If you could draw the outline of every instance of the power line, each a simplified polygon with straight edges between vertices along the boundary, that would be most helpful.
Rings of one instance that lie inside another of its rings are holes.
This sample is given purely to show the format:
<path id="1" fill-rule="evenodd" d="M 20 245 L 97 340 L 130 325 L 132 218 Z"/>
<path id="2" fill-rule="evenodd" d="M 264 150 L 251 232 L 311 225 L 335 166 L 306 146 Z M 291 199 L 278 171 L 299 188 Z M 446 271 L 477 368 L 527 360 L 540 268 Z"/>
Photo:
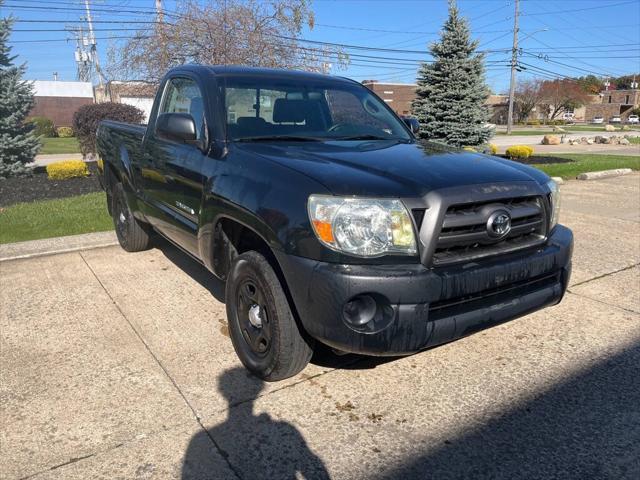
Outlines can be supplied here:
<path id="1" fill-rule="evenodd" d="M 604 3 L 606 4 L 590 7 L 578 8 L 574 9 L 562 10 L 550 11 L 531 13 L 521 13 L 522 16 L 548 16 L 561 13 L 575 13 L 575 12 L 592 10 L 606 8 L 611 8 L 617 6 L 621 6 L 631 4 L 636 4 L 638 0 L 631 0 L 612 4 Z"/>

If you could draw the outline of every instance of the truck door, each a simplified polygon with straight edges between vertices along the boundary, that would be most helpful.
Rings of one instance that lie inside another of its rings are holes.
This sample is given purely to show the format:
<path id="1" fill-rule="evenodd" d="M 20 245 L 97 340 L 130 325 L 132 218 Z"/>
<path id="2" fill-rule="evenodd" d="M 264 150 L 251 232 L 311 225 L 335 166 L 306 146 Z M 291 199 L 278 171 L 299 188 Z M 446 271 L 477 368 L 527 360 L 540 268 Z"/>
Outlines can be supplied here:
<path id="1" fill-rule="evenodd" d="M 199 213 L 202 197 L 204 179 L 202 175 L 202 167 L 206 157 L 198 146 L 176 142 L 158 137 L 154 131 L 149 131 L 144 147 L 145 160 L 142 162 L 140 175 L 142 180 L 148 220 L 163 234 L 194 255 L 199 256 L 197 241 Z M 194 79 L 180 76 L 172 78 L 166 82 L 157 116 L 163 113 L 189 113 L 193 118 L 196 125 L 198 138 L 203 146 L 207 144 L 206 134 L 205 105 L 200 87 Z"/>

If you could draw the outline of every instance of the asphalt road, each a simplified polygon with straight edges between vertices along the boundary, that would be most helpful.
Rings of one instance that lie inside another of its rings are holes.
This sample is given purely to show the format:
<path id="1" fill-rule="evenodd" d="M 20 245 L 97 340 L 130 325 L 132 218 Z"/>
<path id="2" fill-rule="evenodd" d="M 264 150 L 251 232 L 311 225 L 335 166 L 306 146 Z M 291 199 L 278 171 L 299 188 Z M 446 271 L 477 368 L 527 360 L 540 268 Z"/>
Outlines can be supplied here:
<path id="1" fill-rule="evenodd" d="M 4 479 L 317 479 L 490 479 L 536 478 L 575 479 L 639 479 L 640 473 L 640 178 L 639 174 L 593 182 L 569 182 L 563 186 L 562 222 L 573 228 L 576 238 L 572 285 L 562 304 L 415 356 L 383 360 L 321 354 L 302 374 L 285 382 L 265 384 L 247 375 L 235 358 L 227 332 L 220 286 L 203 269 L 166 244 L 137 255 L 113 247 L 28 259 L 0 262 L 0 477 Z"/>

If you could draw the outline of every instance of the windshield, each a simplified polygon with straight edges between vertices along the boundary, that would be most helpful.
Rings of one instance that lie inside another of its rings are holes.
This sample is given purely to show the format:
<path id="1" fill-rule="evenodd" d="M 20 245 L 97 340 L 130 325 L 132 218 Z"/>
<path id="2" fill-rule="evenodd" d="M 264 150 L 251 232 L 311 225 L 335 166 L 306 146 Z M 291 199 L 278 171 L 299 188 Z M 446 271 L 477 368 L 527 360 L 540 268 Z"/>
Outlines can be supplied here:
<path id="1" fill-rule="evenodd" d="M 411 137 L 402 123 L 381 100 L 365 87 L 357 84 L 327 80 L 315 81 L 260 78 L 226 78 L 224 92 L 228 139 L 235 141 L 295 141 L 352 140 L 385 140 L 410 141 Z"/>

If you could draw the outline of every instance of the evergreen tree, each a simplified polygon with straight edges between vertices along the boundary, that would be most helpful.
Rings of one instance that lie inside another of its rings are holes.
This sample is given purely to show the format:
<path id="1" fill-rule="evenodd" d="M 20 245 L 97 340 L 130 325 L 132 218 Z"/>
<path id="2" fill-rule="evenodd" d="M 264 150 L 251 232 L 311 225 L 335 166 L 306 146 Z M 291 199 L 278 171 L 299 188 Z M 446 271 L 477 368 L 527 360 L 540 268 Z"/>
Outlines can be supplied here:
<path id="1" fill-rule="evenodd" d="M 430 45 L 429 50 L 434 59 L 433 63 L 423 63 L 419 69 L 416 92 L 417 96 L 412 105 L 412 111 L 420 123 L 420 137 L 442 142 L 455 146 L 476 146 L 487 142 L 492 135 L 492 131 L 486 125 L 489 115 L 485 102 L 489 94 L 484 78 L 484 56 L 475 52 L 479 41 L 471 41 L 468 21 L 460 16 L 454 0 L 449 0 L 449 17 L 444 25 L 439 42 Z"/>
<path id="2" fill-rule="evenodd" d="M 14 19 L 10 17 L 0 19 L 0 178 L 25 174 L 29 172 L 31 168 L 26 165 L 32 162 L 40 146 L 39 140 L 33 133 L 33 125 L 24 122 L 33 105 L 33 86 L 22 79 L 26 69 L 25 65 L 16 66 L 12 63 L 16 58 L 10 56 L 11 47 L 7 45 L 12 25 Z M 0 0 L 0 7 L 4 1 Z"/>

